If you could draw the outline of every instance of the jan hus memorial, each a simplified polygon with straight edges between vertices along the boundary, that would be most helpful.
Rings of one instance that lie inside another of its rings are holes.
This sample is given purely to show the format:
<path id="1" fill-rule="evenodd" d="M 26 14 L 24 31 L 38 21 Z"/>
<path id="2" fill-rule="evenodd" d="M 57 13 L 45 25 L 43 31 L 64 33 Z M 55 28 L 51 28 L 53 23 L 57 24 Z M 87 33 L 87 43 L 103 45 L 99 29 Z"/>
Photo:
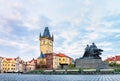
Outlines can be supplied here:
<path id="1" fill-rule="evenodd" d="M 99 56 L 102 54 L 103 50 L 98 48 L 97 47 L 95 44 L 96 43 L 91 43 L 93 44 L 89 46 L 89 45 L 86 46 L 85 51 L 83 57 L 79 58 L 75 60 L 75 64 L 76 68 L 90 68 L 94 69 L 92 68 L 97 69 L 107 69 L 108 68 L 108 64 L 106 62 L 102 61 L 101 57 Z"/>

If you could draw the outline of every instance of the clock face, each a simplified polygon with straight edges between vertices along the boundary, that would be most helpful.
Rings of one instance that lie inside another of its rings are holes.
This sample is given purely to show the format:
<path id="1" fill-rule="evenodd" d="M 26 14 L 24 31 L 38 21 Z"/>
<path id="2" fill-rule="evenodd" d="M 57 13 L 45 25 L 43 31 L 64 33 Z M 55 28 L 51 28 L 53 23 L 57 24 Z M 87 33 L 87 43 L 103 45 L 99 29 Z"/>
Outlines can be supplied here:
<path id="1" fill-rule="evenodd" d="M 47 40 L 46 39 L 45 44 L 47 44 Z"/>

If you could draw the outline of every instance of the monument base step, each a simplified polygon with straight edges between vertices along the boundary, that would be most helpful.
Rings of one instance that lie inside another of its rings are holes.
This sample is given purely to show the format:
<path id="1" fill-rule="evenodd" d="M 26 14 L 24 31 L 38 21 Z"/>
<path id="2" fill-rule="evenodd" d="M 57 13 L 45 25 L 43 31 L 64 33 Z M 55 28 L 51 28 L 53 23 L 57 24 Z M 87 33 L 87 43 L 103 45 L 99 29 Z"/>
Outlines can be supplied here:
<path id="1" fill-rule="evenodd" d="M 105 62 L 100 59 L 84 59 L 80 58 L 82 59 L 76 59 L 75 64 L 76 68 L 88 68 L 101 69 L 105 69 L 109 68 L 108 63 Z"/>

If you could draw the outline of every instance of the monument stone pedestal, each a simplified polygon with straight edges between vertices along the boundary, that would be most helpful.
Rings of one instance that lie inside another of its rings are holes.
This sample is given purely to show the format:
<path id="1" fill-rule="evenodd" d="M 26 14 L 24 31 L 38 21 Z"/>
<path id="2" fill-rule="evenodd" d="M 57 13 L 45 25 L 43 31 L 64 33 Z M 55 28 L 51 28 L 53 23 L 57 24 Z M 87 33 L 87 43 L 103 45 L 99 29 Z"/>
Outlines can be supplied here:
<path id="1" fill-rule="evenodd" d="M 76 68 L 84 68 L 88 69 L 86 68 L 93 69 L 105 69 L 109 68 L 108 63 L 105 62 L 101 60 L 100 54 L 101 55 L 103 51 L 104 50 L 97 48 L 98 47 L 94 44 L 96 43 L 91 43 L 93 44 L 89 46 L 89 45 L 86 46 L 84 54 L 82 58 L 76 59 L 75 64 Z"/>
<path id="2" fill-rule="evenodd" d="M 88 69 L 86 68 L 99 69 L 107 69 L 108 67 L 108 63 L 105 62 L 100 59 L 96 59 L 88 58 L 79 58 L 81 59 L 76 59 L 75 64 L 77 68 L 84 68 Z"/>

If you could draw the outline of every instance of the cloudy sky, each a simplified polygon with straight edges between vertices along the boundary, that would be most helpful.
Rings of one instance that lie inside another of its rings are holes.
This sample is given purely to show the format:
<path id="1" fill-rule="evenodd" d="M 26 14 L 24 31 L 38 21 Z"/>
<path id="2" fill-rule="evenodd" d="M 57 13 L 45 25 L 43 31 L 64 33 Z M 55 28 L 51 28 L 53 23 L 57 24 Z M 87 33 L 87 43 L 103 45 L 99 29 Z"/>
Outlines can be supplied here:
<path id="1" fill-rule="evenodd" d="M 43 33 L 44 28 L 47 26 L 49 27 L 51 34 L 54 34 L 54 52 L 58 53 L 61 52 L 74 58 L 78 58 L 82 56 L 84 52 L 84 50 L 87 44 L 92 44 L 90 43 L 95 42 L 99 49 L 100 48 L 104 50 L 104 51 L 102 55 L 103 59 L 107 58 L 108 57 L 116 55 L 120 55 L 120 0 L 0 0 L 0 56 L 5 57 L 15 57 L 19 56 L 23 59 L 25 60 L 29 60 L 33 58 L 37 58 L 40 54 L 39 45 L 39 32 Z"/>

